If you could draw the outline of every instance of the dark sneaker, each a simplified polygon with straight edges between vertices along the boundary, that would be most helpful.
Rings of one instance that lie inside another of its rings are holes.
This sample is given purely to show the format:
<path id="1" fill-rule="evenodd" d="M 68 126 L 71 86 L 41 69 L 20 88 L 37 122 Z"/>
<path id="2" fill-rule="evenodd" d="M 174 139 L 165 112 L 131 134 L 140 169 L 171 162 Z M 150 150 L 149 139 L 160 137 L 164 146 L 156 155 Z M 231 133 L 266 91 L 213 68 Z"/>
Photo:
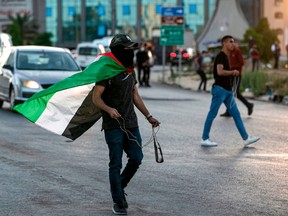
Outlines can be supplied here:
<path id="1" fill-rule="evenodd" d="M 253 109 L 254 105 L 252 102 L 248 108 L 248 113 L 249 117 L 253 112 Z"/>
<path id="2" fill-rule="evenodd" d="M 127 194 L 123 191 L 123 207 L 127 209 L 128 208 L 128 204 L 126 198 Z"/>
<path id="3" fill-rule="evenodd" d="M 127 215 L 127 211 L 123 204 L 118 203 L 114 203 L 112 209 L 113 213 L 116 215 Z"/>
<path id="4" fill-rule="evenodd" d="M 231 117 L 231 114 L 230 116 L 229 111 L 228 113 L 227 111 L 219 116 L 224 117 Z"/>

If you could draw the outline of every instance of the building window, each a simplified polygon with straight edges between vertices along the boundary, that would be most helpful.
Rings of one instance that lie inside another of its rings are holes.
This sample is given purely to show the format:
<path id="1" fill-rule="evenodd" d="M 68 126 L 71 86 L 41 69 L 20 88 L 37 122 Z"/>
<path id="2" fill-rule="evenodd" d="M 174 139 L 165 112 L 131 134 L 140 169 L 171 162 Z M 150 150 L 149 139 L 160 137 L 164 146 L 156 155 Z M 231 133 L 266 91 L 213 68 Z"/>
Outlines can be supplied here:
<path id="1" fill-rule="evenodd" d="M 161 14 L 161 9 L 162 5 L 158 4 L 157 4 L 155 8 L 155 13 L 157 14 Z"/>
<path id="2" fill-rule="evenodd" d="M 189 10 L 190 14 L 197 14 L 197 5 L 195 4 L 190 4 L 189 6 Z"/>
<path id="3" fill-rule="evenodd" d="M 51 17 L 52 15 L 52 8 L 51 7 L 47 7 L 46 10 L 46 17 Z"/>
<path id="4" fill-rule="evenodd" d="M 100 16 L 104 16 L 105 14 L 105 6 L 103 5 L 99 5 L 98 8 L 98 15 Z"/>
<path id="5" fill-rule="evenodd" d="M 283 13 L 281 12 L 276 12 L 275 14 L 275 18 L 278 19 L 283 19 Z"/>
<path id="6" fill-rule="evenodd" d="M 68 7 L 68 16 L 73 16 L 75 12 L 75 7 Z"/>
<path id="7" fill-rule="evenodd" d="M 128 5 L 123 5 L 123 15 L 130 15 L 130 6 Z"/>
<path id="8" fill-rule="evenodd" d="M 283 0 L 274 0 L 274 5 L 276 6 L 280 6 L 281 4 L 282 2 L 283 4 Z"/>
<path id="9" fill-rule="evenodd" d="M 283 29 L 279 28 L 278 27 L 275 31 L 277 35 L 283 35 Z"/>
<path id="10" fill-rule="evenodd" d="M 98 28 L 98 35 L 101 36 L 105 36 L 106 32 L 106 27 L 103 25 L 99 25 Z"/>

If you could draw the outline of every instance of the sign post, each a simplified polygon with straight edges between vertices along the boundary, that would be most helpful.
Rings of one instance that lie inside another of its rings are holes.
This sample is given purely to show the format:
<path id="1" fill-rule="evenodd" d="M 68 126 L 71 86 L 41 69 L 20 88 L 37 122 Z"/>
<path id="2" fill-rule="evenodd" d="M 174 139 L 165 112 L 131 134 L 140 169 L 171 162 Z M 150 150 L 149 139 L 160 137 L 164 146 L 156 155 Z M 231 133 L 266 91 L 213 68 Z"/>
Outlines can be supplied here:
<path id="1" fill-rule="evenodd" d="M 177 6 L 175 7 L 162 7 L 161 10 L 161 19 L 160 40 L 160 45 L 164 47 L 162 48 L 163 62 L 163 81 L 164 79 L 164 69 L 166 62 L 166 57 L 165 59 L 166 53 L 166 46 L 183 45 L 184 43 L 184 7 L 182 6 Z M 180 56 L 179 65 L 179 70 L 181 70 L 181 65 L 182 61 Z"/>
<path id="2" fill-rule="evenodd" d="M 175 7 L 162 7 L 161 10 L 161 20 L 160 41 L 160 45 L 164 46 L 171 45 L 183 45 L 184 43 L 184 10 L 183 6 L 179 6 Z"/>

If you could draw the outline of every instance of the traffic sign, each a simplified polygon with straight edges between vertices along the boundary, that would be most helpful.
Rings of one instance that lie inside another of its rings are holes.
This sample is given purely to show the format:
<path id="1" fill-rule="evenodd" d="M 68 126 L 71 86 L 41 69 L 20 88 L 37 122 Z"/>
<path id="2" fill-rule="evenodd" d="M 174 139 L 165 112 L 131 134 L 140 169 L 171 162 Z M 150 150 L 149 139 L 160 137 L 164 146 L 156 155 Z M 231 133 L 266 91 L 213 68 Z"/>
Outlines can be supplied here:
<path id="1" fill-rule="evenodd" d="M 161 35 L 160 40 L 160 45 L 164 46 L 179 45 L 183 45 L 184 43 L 184 26 L 161 26 L 161 30 L 160 31 Z"/>
<path id="2" fill-rule="evenodd" d="M 184 23 L 184 17 L 182 16 L 162 16 L 161 19 L 161 25 L 183 25 Z"/>
<path id="3" fill-rule="evenodd" d="M 161 16 L 184 16 L 184 10 L 183 6 L 177 6 L 175 7 L 162 7 L 161 10 Z"/>
<path id="4" fill-rule="evenodd" d="M 183 45 L 184 43 L 184 7 L 182 6 L 178 6 L 174 7 L 162 7 L 161 10 L 161 22 L 160 41 L 160 45 L 164 46 L 177 45 Z"/>

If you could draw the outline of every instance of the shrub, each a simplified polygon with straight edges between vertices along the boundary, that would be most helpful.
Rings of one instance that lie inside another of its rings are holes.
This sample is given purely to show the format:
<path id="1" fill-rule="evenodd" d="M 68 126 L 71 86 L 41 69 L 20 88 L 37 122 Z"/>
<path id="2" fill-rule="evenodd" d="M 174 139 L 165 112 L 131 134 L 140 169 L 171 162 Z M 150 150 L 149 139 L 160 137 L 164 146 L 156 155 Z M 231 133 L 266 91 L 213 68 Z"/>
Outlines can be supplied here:
<path id="1" fill-rule="evenodd" d="M 271 81 L 272 79 L 271 86 L 272 90 L 274 94 L 285 96 L 288 95 L 288 78 L 287 76 L 271 75 Z"/>
<path id="2" fill-rule="evenodd" d="M 246 89 L 247 88 L 252 89 L 253 92 L 255 96 L 258 96 L 266 93 L 267 89 L 267 85 L 270 79 L 267 73 L 265 73 L 260 71 L 258 72 L 247 72 L 242 75 L 242 79 L 240 89 L 242 91 Z"/>

